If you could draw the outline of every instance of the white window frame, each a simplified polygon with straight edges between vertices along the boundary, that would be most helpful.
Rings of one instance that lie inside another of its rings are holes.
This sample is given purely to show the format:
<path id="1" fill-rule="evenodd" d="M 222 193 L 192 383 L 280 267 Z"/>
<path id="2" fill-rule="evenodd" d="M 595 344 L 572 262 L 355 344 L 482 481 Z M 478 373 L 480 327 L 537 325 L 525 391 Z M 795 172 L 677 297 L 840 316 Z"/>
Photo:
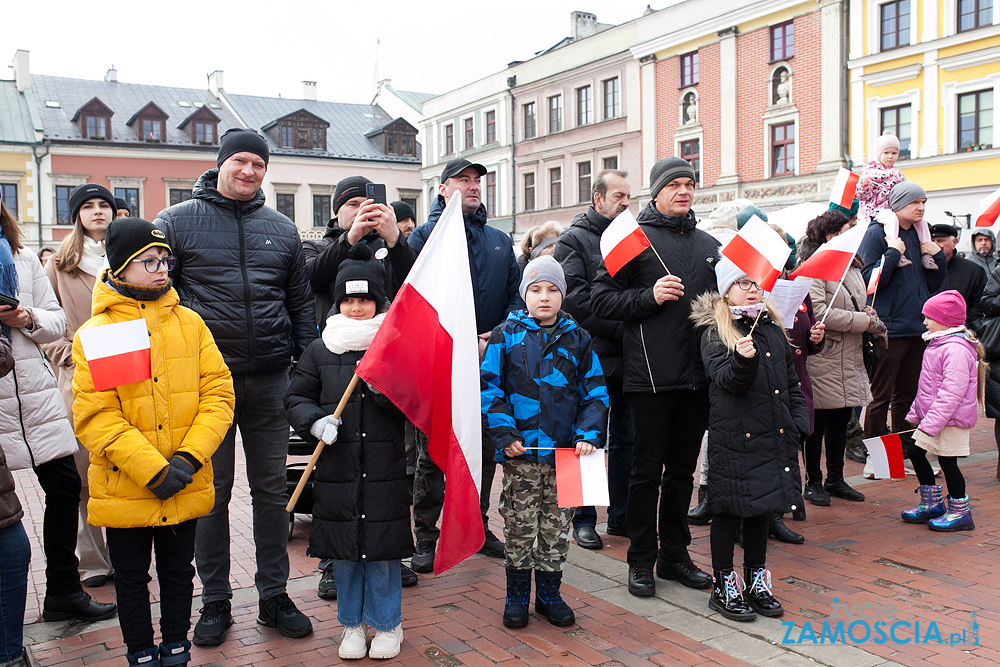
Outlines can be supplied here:
<path id="1" fill-rule="evenodd" d="M 145 177 L 128 177 L 108 176 L 109 185 L 109 189 L 113 194 L 116 188 L 130 188 L 138 190 L 139 198 L 139 211 L 133 214 L 140 218 L 145 218 L 144 189 L 144 185 Z"/>
<path id="2" fill-rule="evenodd" d="M 958 0 L 945 0 L 945 4 L 943 32 L 943 37 L 946 37 L 958 34 L 957 23 L 957 10 Z M 992 13 L 992 21 L 993 25 L 1000 24 L 1000 2 L 993 0 Z M 968 31 L 970 35 L 976 31 Z"/>
<path id="3" fill-rule="evenodd" d="M 868 16 L 869 54 L 883 53 L 881 46 L 881 6 L 896 0 L 868 0 Z M 909 30 L 910 40 L 909 45 L 918 44 L 919 38 L 917 30 L 917 14 L 922 4 L 922 0 L 910 0 L 910 23 Z M 899 50 L 903 44 L 889 51 Z"/>
<path id="4" fill-rule="evenodd" d="M 870 161 L 873 157 L 874 144 L 881 132 L 881 112 L 883 108 L 894 107 L 909 104 L 911 108 L 911 124 L 912 132 L 910 148 L 910 159 L 914 159 L 919 155 L 922 144 L 922 129 L 920 113 L 921 109 L 922 91 L 918 89 L 910 89 L 901 94 L 884 97 L 869 97 L 866 101 L 866 113 L 867 129 L 865 147 L 866 160 Z"/>
<path id="5" fill-rule="evenodd" d="M 771 155 L 772 146 L 771 142 L 772 126 L 794 122 L 796 129 L 796 137 L 795 142 L 796 152 L 794 176 L 799 176 L 801 172 L 801 124 L 798 110 L 793 105 L 789 111 L 784 107 L 780 107 L 783 111 L 779 113 L 771 113 L 765 114 L 763 125 L 764 167 L 764 172 L 767 178 L 775 177 L 772 172 Z M 791 174 L 783 174 L 778 178 L 791 176 Z"/>
<path id="6" fill-rule="evenodd" d="M 1000 133 L 998 129 L 996 105 L 1000 97 L 1000 73 L 995 73 L 983 78 L 962 82 L 947 82 L 941 85 L 941 99 L 943 111 L 944 142 L 943 149 L 944 154 L 957 154 L 957 99 L 959 95 L 975 92 L 992 88 L 994 97 L 993 148 L 1000 147 Z"/>

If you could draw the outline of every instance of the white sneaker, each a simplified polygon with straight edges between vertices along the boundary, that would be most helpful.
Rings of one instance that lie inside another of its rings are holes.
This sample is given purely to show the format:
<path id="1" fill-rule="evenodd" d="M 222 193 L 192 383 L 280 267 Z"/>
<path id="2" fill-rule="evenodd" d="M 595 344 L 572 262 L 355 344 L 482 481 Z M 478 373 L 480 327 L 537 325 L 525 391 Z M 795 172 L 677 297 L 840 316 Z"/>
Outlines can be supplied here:
<path id="1" fill-rule="evenodd" d="M 339 657 L 342 659 L 357 659 L 364 658 L 367 654 L 367 635 L 368 627 L 363 621 L 360 625 L 354 626 L 349 626 L 344 628 L 339 648 Z"/>
<path id="2" fill-rule="evenodd" d="M 400 653 L 403 634 L 401 623 L 391 630 L 387 631 L 377 631 L 372 641 L 368 656 L 373 659 L 387 659 L 395 657 Z"/>
<path id="3" fill-rule="evenodd" d="M 868 456 L 863 471 L 863 477 L 866 479 L 874 479 L 875 475 L 872 460 L 870 456 Z"/>

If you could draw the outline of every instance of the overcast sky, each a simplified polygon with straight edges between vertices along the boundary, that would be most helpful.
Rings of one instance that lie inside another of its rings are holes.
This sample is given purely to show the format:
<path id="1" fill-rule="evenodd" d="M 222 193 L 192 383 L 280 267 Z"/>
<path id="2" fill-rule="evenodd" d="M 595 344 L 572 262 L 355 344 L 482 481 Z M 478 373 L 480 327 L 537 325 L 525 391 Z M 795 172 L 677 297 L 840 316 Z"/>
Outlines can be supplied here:
<path id="1" fill-rule="evenodd" d="M 571 10 L 592 11 L 601 23 L 620 24 L 641 16 L 649 0 L 507 0 L 494 3 L 391 0 L 348 2 L 341 0 L 249 0 L 242 2 L 171 0 L 164 2 L 80 2 L 5 0 L 4 15 L 6 53 L 0 54 L 0 62 L 9 65 L 17 48 L 31 51 L 31 73 L 99 80 L 113 64 L 117 68 L 119 81 L 196 88 L 207 88 L 206 74 L 216 69 L 224 70 L 224 86 L 229 93 L 302 97 L 301 80 L 317 80 L 319 99 L 339 102 L 370 103 L 374 90 L 377 39 L 378 78 L 390 78 L 396 89 L 440 94 L 504 68 L 510 61 L 521 60 L 569 35 Z M 655 10 L 674 3 L 670 0 L 655 0 Z M 11 78 L 11 70 L 0 68 L 2 78 Z"/>

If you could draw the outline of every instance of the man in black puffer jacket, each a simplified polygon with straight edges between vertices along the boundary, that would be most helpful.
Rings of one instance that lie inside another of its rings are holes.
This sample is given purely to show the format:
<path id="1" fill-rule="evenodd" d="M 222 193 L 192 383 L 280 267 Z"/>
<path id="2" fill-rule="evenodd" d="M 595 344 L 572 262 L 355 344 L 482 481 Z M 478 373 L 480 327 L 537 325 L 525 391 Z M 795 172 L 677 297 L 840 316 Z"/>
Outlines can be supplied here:
<path id="1" fill-rule="evenodd" d="M 298 358 L 317 335 L 312 295 L 297 229 L 287 217 L 264 205 L 263 180 L 269 155 L 268 143 L 254 131 L 234 129 L 223 135 L 216 168 L 204 173 L 193 190 L 194 198 L 161 211 L 156 220 L 178 260 L 172 276 L 182 303 L 203 316 L 233 376 L 236 399 L 234 423 L 211 459 L 214 472 L 215 508 L 198 522 L 196 533 L 196 563 L 203 586 L 203 613 L 193 633 L 193 643 L 204 646 L 221 645 L 232 622 L 231 610 L 229 504 L 234 477 L 236 428 L 240 427 L 253 500 L 253 525 L 257 564 L 256 583 L 260 600 L 258 622 L 293 638 L 311 633 L 311 621 L 295 608 L 285 591 L 289 572 L 287 549 L 286 462 L 289 431 L 283 404 L 292 357 Z"/>
<path id="2" fill-rule="evenodd" d="M 702 589 L 711 586 L 712 578 L 693 564 L 687 551 L 691 538 L 686 519 L 702 437 L 707 427 L 709 406 L 708 385 L 700 354 L 700 333 L 690 319 L 692 302 L 701 294 L 716 288 L 714 265 L 718 257 L 718 241 L 697 228 L 691 208 L 694 194 L 694 171 L 686 160 L 665 157 L 654 164 L 650 176 L 652 202 L 636 218 L 652 246 L 611 276 L 602 263 L 592 289 L 591 304 L 594 316 L 624 321 L 623 387 L 632 409 L 634 432 L 633 463 L 629 487 L 626 523 L 630 541 L 628 590 L 635 596 L 652 596 L 655 592 L 653 565 L 659 578 L 676 579 L 686 586 Z"/>

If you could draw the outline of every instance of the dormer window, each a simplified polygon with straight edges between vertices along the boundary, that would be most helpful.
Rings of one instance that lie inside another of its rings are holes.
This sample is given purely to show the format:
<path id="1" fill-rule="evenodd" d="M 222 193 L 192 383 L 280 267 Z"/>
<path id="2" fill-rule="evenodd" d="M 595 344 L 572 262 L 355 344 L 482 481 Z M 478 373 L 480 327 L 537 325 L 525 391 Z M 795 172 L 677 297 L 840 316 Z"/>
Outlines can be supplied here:
<path id="1" fill-rule="evenodd" d="M 167 114 L 152 101 L 134 114 L 125 125 L 134 128 L 138 141 L 158 143 L 167 140 L 166 127 Z"/>
<path id="2" fill-rule="evenodd" d="M 163 129 L 163 122 L 154 120 L 145 119 L 142 121 L 141 134 L 141 138 L 146 141 L 154 142 L 158 142 L 162 141 L 164 132 Z"/>
<path id="3" fill-rule="evenodd" d="M 215 144 L 215 128 L 214 124 L 200 122 L 195 124 L 195 139 L 196 143 L 207 144 Z"/>
<path id="4" fill-rule="evenodd" d="M 86 116 L 85 121 L 86 131 L 85 138 L 89 138 L 97 140 L 103 140 L 108 138 L 107 128 L 108 120 L 105 116 Z"/>
<path id="5" fill-rule="evenodd" d="M 111 140 L 111 118 L 114 112 L 96 97 L 78 109 L 70 121 L 78 124 L 79 130 L 82 138 L 96 140 Z"/>
<path id="6" fill-rule="evenodd" d="M 325 151 L 327 146 L 326 133 L 330 123 L 303 108 L 288 115 L 271 122 L 262 128 L 282 148 L 301 150 L 314 150 Z"/>
<path id="7" fill-rule="evenodd" d="M 218 143 L 218 125 L 220 118 L 206 106 L 196 102 L 196 109 L 178 125 L 177 129 L 185 131 L 192 143 L 203 145 L 214 145 Z"/>
<path id="8" fill-rule="evenodd" d="M 410 157 L 417 157 L 416 128 L 402 118 L 397 118 L 369 131 L 366 135 L 386 155 Z"/>

